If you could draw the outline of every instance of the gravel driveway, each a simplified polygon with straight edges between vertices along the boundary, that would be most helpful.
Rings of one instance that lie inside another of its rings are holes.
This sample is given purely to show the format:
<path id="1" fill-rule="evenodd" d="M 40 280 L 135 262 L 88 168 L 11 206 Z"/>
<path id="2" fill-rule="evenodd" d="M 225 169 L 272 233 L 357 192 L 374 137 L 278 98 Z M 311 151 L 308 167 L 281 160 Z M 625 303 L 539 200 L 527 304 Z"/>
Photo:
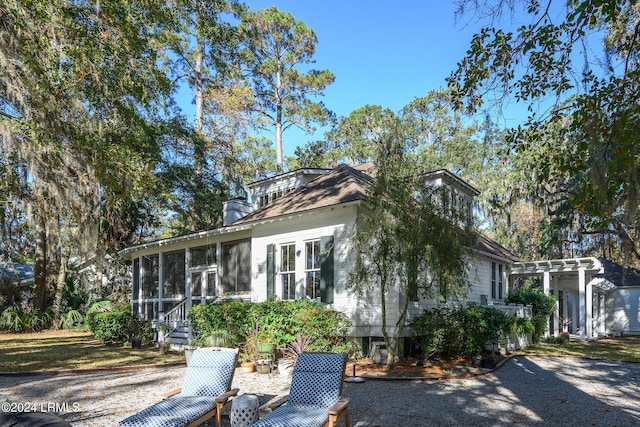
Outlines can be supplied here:
<path id="1" fill-rule="evenodd" d="M 555 357 L 517 357 L 511 359 L 493 373 L 472 378 L 431 381 L 397 381 L 369 380 L 364 383 L 345 383 L 343 395 L 350 398 L 351 425 L 355 427 L 376 426 L 625 426 L 640 425 L 640 364 Z M 57 413 L 75 426 L 110 426 L 158 400 L 163 393 L 180 386 L 185 368 L 179 366 L 159 369 L 99 372 L 88 374 L 47 374 L 20 376 L 0 376 L 0 401 L 26 404 Z M 240 392 L 259 395 L 261 404 L 288 392 L 288 382 L 278 375 L 246 374 L 236 371 L 233 387 L 240 387 Z"/>

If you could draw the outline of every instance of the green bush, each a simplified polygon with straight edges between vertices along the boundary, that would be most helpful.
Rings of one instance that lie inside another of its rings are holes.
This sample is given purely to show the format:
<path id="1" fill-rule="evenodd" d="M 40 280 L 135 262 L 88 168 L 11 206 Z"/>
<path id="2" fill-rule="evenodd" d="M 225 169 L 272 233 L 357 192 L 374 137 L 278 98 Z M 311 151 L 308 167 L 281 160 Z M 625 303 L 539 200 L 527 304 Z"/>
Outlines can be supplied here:
<path id="1" fill-rule="evenodd" d="M 32 332 L 41 330 L 50 327 L 52 318 L 50 309 L 43 311 L 24 311 L 16 306 L 9 306 L 4 310 L 0 316 L 0 330 L 7 330 L 11 332 Z"/>
<path id="2" fill-rule="evenodd" d="M 92 319 L 89 326 L 92 333 L 96 338 L 106 342 L 122 344 L 129 343 L 134 339 L 138 339 L 145 342 L 152 339 L 152 333 L 148 322 L 137 318 L 138 317 L 127 311 L 111 311 L 109 312 L 99 312 L 92 315 Z"/>
<path id="3" fill-rule="evenodd" d="M 250 304 L 235 300 L 224 300 L 212 304 L 202 305 L 193 305 L 189 311 L 188 316 L 195 331 L 200 334 L 202 339 L 214 335 L 216 331 L 222 330 L 227 331 L 231 334 L 230 340 L 234 346 L 238 346 L 243 343 L 246 334 L 255 324 L 249 315 Z"/>
<path id="4" fill-rule="evenodd" d="M 505 303 L 510 304 L 517 304 L 532 305 L 532 313 L 534 317 L 549 317 L 554 313 L 556 300 L 554 296 L 545 294 L 542 290 L 529 288 L 530 289 L 518 289 L 510 291 L 505 299 Z"/>
<path id="5" fill-rule="evenodd" d="M 445 308 L 436 308 L 427 310 L 413 319 L 409 325 L 413 336 L 418 340 L 422 348 L 423 357 L 427 358 L 436 355 L 446 358 L 466 357 L 470 358 L 482 353 L 487 345 L 498 341 L 507 323 L 507 315 L 498 309 L 481 306 L 471 306 L 467 307 Z"/>
<path id="6" fill-rule="evenodd" d="M 257 323 L 264 335 L 268 335 L 277 346 L 283 348 L 289 343 L 295 340 L 298 333 L 313 340 L 316 350 L 335 351 L 346 351 L 350 349 L 347 343 L 346 336 L 351 324 L 347 317 L 342 313 L 330 310 L 312 301 L 306 300 L 277 300 L 258 303 L 248 303 L 232 300 L 225 300 L 210 304 L 193 306 L 189 312 L 189 317 L 196 332 L 203 337 L 215 335 L 215 331 L 226 330 L 233 336 L 234 345 L 240 347 L 244 345 L 248 333 L 256 328 Z"/>
<path id="7" fill-rule="evenodd" d="M 555 296 L 545 294 L 541 289 L 531 289 L 512 290 L 504 301 L 508 304 L 512 303 L 528 305 L 532 305 L 532 317 L 531 321 L 534 325 L 533 342 L 537 343 L 543 335 L 547 326 L 549 317 L 554 313 L 556 302 Z"/>

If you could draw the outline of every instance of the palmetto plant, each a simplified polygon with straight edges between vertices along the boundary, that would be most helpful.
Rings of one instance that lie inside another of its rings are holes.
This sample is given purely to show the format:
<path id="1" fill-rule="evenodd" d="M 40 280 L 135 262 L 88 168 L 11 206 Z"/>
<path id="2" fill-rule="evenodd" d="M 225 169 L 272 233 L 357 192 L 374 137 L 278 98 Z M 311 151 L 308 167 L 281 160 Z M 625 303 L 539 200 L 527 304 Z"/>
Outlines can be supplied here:
<path id="1" fill-rule="evenodd" d="M 310 351 L 313 344 L 314 340 L 308 337 L 303 336 L 301 332 L 298 332 L 296 340 L 289 343 L 286 348 L 283 352 L 283 356 L 288 359 L 295 361 L 298 355 L 304 352 Z"/>

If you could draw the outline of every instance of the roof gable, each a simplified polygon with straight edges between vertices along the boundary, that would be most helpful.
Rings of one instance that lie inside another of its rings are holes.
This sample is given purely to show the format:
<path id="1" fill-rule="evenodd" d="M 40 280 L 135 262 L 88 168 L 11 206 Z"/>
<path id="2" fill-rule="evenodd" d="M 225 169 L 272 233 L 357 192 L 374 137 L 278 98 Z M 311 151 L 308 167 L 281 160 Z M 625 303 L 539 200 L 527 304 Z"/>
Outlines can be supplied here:
<path id="1" fill-rule="evenodd" d="M 501 245 L 482 233 L 478 233 L 478 236 L 476 244 L 476 249 L 487 254 L 491 255 L 511 261 L 517 261 L 517 257 L 510 251 Z"/>
<path id="2" fill-rule="evenodd" d="M 297 213 L 319 208 L 332 206 L 366 199 L 368 189 L 372 182 L 372 178 L 360 169 L 343 164 L 279 198 L 273 202 L 233 223 L 233 225 L 268 219 L 284 215 Z"/>

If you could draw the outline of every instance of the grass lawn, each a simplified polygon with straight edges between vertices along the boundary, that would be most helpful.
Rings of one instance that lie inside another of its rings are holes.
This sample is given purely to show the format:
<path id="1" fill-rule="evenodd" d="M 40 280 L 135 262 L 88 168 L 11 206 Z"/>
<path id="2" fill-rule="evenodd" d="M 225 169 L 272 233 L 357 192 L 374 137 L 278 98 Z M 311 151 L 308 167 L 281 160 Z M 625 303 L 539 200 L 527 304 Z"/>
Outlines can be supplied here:
<path id="1" fill-rule="evenodd" d="M 640 363 L 640 336 L 628 336 L 626 337 L 610 338 L 584 342 L 574 341 L 562 344 L 551 344 L 543 343 L 535 345 L 519 351 L 519 353 L 526 354 L 562 355 L 601 359 Z"/>
<path id="2" fill-rule="evenodd" d="M 88 332 L 65 330 L 18 334 L 0 333 L 0 372 L 27 372 L 78 369 L 106 368 L 164 363 L 184 362 L 184 356 L 177 353 L 162 354 L 154 347 L 138 349 L 106 345 L 101 341 L 96 339 Z"/>
<path id="3" fill-rule="evenodd" d="M 184 362 L 184 355 L 176 353 L 161 354 L 155 347 L 139 349 L 107 345 L 96 339 L 88 332 L 62 330 L 20 334 L 0 333 L 0 372 L 27 372 L 120 367 L 164 363 Z M 563 344 L 539 344 L 519 351 L 518 354 L 531 354 L 562 355 L 633 362 L 640 363 L 640 337 L 624 337 L 613 339 L 605 339 L 587 342 L 570 342 Z"/>

